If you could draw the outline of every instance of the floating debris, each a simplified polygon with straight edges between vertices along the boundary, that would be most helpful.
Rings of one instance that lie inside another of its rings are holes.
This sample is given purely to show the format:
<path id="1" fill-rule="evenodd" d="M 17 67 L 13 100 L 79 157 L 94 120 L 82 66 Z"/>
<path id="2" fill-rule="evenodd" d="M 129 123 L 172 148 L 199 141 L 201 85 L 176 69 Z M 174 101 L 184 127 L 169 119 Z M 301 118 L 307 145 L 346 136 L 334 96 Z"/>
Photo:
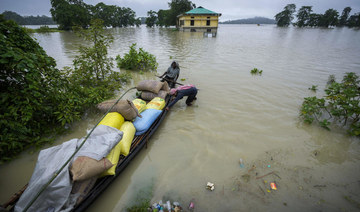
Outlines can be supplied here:
<path id="1" fill-rule="evenodd" d="M 247 184 L 250 180 L 250 177 L 252 177 L 248 174 L 245 174 L 241 176 L 244 180 Z"/>
<path id="2" fill-rule="evenodd" d="M 244 168 L 244 166 L 243 159 L 241 157 L 239 161 L 240 165 L 240 168 Z"/>
<path id="3" fill-rule="evenodd" d="M 190 209 L 194 209 L 194 203 L 192 202 L 191 201 L 188 208 Z"/>
<path id="4" fill-rule="evenodd" d="M 213 188 L 215 188 L 213 183 L 209 182 L 208 181 L 206 188 L 212 191 L 215 189 Z"/>
<path id="5" fill-rule="evenodd" d="M 257 168 L 255 167 L 257 166 L 253 165 L 252 168 L 249 169 L 248 172 L 249 173 Z"/>
<path id="6" fill-rule="evenodd" d="M 277 186 L 276 186 L 275 182 L 271 182 L 273 183 L 270 183 L 270 186 L 272 190 L 277 190 Z"/>

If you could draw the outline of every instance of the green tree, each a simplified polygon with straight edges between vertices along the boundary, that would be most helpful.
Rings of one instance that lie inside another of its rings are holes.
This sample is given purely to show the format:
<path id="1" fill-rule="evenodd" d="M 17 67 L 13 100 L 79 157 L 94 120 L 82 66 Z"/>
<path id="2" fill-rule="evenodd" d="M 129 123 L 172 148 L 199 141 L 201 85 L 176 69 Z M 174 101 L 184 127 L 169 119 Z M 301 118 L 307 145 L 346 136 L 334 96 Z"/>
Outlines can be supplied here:
<path id="1" fill-rule="evenodd" d="M 302 27 L 309 26 L 311 11 L 312 13 L 312 6 L 302 6 L 299 10 L 297 14 L 297 21 L 295 25 L 299 27 Z"/>
<path id="2" fill-rule="evenodd" d="M 313 27 L 318 27 L 319 25 L 319 23 L 321 19 L 322 15 L 320 14 L 311 13 L 309 17 L 309 19 L 308 26 Z"/>
<path id="3" fill-rule="evenodd" d="M 289 5 L 285 6 L 283 11 L 275 15 L 275 19 L 277 23 L 277 26 L 284 27 L 286 27 L 290 25 L 292 20 L 293 20 L 294 16 L 292 15 L 295 13 L 296 9 L 296 5 L 294 4 L 287 4 Z"/>
<path id="4" fill-rule="evenodd" d="M 45 51 L 20 27 L 13 21 L 6 21 L 1 15 L 0 18 L 0 79 L 0 112 L 0 162 L 9 160 L 24 149 L 30 146 L 37 146 L 47 141 L 51 138 L 45 136 L 56 129 L 57 120 L 55 113 L 59 111 L 60 97 L 66 89 L 66 81 L 56 66 L 55 60 L 47 55 Z"/>
<path id="5" fill-rule="evenodd" d="M 79 49 L 79 55 L 73 60 L 74 69 L 66 67 L 64 71 L 68 84 L 67 88 L 68 92 L 66 93 L 67 99 L 63 100 L 59 106 L 61 109 L 61 113 L 56 113 L 58 121 L 61 121 L 62 124 L 70 123 L 74 120 L 80 119 L 85 110 L 92 107 L 102 101 L 106 99 L 110 98 L 114 95 L 114 91 L 120 88 L 122 82 L 126 82 L 130 77 L 125 74 L 121 74 L 112 70 L 113 64 L 113 58 L 108 57 L 108 48 L 113 41 L 113 37 L 109 34 L 106 34 L 103 25 L 103 21 L 99 19 L 95 19 L 91 21 L 89 29 L 85 30 L 80 27 L 75 27 L 75 32 L 86 41 L 91 44 L 87 46 L 81 46 Z"/>
<path id="6" fill-rule="evenodd" d="M 42 15 L 44 16 L 26 16 L 24 17 L 14 12 L 9 11 L 5 11 L 4 13 L 3 11 L 4 18 L 7 20 L 14 20 L 17 24 L 22 25 L 52 25 L 57 24 L 51 19 L 53 18 Z"/>
<path id="7" fill-rule="evenodd" d="M 74 63 L 75 70 L 74 71 L 74 75 L 78 75 L 82 78 L 90 79 L 95 78 L 96 80 L 103 79 L 111 72 L 111 68 L 113 67 L 113 63 L 111 58 L 107 57 L 108 53 L 107 50 L 110 45 L 113 41 L 112 35 L 108 34 L 104 34 L 103 24 L 103 20 L 99 19 L 95 19 L 91 21 L 91 26 L 88 30 L 76 29 L 77 34 L 82 37 L 87 41 L 88 41 L 92 44 L 90 47 L 86 46 L 80 46 L 80 55 L 75 58 Z"/>
<path id="8" fill-rule="evenodd" d="M 155 25 L 157 18 L 157 13 L 155 11 L 151 10 L 147 12 L 148 17 L 146 19 L 146 25 L 149 27 L 153 27 Z"/>
<path id="9" fill-rule="evenodd" d="M 52 7 L 50 10 L 51 13 L 54 21 L 59 24 L 59 29 L 70 30 L 74 26 L 80 26 L 84 28 L 88 27 L 90 23 L 91 17 L 90 11 L 91 7 L 83 2 L 82 0 L 51 0 L 51 3 Z"/>
<path id="10" fill-rule="evenodd" d="M 330 26 L 336 26 L 338 23 L 338 19 L 339 15 L 337 11 L 333 9 L 328 9 L 327 12 L 326 10 L 324 15 L 322 15 L 322 16 L 319 23 L 319 26 L 328 28 Z"/>
<path id="11" fill-rule="evenodd" d="M 135 24 L 137 27 L 141 27 L 139 26 L 143 23 L 142 22 L 141 18 L 137 18 L 136 20 L 135 18 Z"/>
<path id="12" fill-rule="evenodd" d="M 96 6 L 91 7 L 92 14 L 92 18 L 96 19 L 100 19 L 103 20 L 104 24 L 104 26 L 108 27 L 112 26 L 115 27 L 117 26 L 115 20 L 114 22 L 114 17 L 117 7 L 118 6 L 110 5 L 112 6 L 107 5 L 102 2 L 99 3 L 95 5 Z"/>
<path id="13" fill-rule="evenodd" d="M 7 20 L 12 20 L 16 22 L 17 24 L 21 25 L 25 25 L 26 23 L 25 19 L 23 17 L 16 13 L 11 11 L 6 11 L 2 13 L 3 17 Z"/>
<path id="14" fill-rule="evenodd" d="M 158 18 L 156 24 L 159 26 L 163 27 L 163 26 L 167 27 L 171 25 L 170 22 L 170 10 L 159 10 L 157 14 L 158 14 Z"/>
<path id="15" fill-rule="evenodd" d="M 112 65 L 112 59 L 107 57 L 107 48 L 113 39 L 104 34 L 101 21 L 94 21 L 89 30 L 79 33 L 93 44 L 89 47 L 81 47 L 80 54 L 74 61 L 75 69 L 67 67 L 63 70 L 58 70 L 54 59 L 48 56 L 42 48 L 20 27 L 13 21 L 7 21 L 0 17 L 0 68 L 0 102 L 0 162 L 7 161 L 25 149 L 30 146 L 39 146 L 53 139 L 55 131 L 62 130 L 65 125 L 70 124 L 74 121 L 80 119 L 87 109 L 108 98 L 112 97 L 114 93 L 129 77 L 111 70 Z"/>
<path id="16" fill-rule="evenodd" d="M 126 53 L 122 59 L 119 54 L 118 56 L 117 54 L 116 60 L 119 68 L 123 68 L 127 70 L 137 70 L 141 71 L 148 70 L 156 70 L 158 65 L 156 61 L 156 57 L 153 55 L 147 52 L 141 48 L 140 47 L 138 52 L 136 48 L 136 43 L 133 43 L 130 47 L 129 53 Z"/>
<path id="17" fill-rule="evenodd" d="M 348 26 L 351 27 L 360 27 L 360 13 L 356 13 L 353 15 L 351 15 L 348 21 Z"/>
<path id="18" fill-rule="evenodd" d="M 342 26 L 346 26 L 348 21 L 349 15 L 351 11 L 351 7 L 345 7 L 343 11 L 341 17 L 340 15 L 339 24 L 337 25 Z"/>
<path id="19" fill-rule="evenodd" d="M 186 12 L 192 9 L 196 8 L 196 5 L 190 1 L 188 0 L 173 0 L 167 4 L 170 6 L 170 11 L 167 18 L 168 22 L 166 23 L 171 26 L 176 26 L 177 16 Z"/>

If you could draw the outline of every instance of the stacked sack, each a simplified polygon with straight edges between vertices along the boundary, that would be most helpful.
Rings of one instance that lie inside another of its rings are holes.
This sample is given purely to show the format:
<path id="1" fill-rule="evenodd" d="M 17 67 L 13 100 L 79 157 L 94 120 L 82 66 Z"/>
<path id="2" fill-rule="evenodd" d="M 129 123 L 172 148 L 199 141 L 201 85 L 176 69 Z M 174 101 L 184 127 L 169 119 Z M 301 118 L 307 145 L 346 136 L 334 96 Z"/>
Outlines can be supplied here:
<path id="1" fill-rule="evenodd" d="M 73 171 L 74 181 L 83 181 L 97 175 L 102 172 L 101 176 L 111 175 L 115 175 L 116 165 L 120 159 L 120 155 L 128 156 L 131 145 L 135 135 L 140 135 L 146 132 L 161 113 L 165 105 L 165 98 L 169 91 L 168 83 L 164 82 L 146 80 L 139 83 L 138 90 L 142 92 L 143 99 L 153 100 L 148 103 L 141 99 L 134 99 L 133 101 L 125 100 L 121 100 L 116 103 L 117 99 L 105 101 L 97 105 L 97 108 L 104 113 L 111 109 L 107 115 L 102 120 L 99 124 L 115 128 L 123 132 L 123 135 L 120 141 L 111 151 L 106 157 L 99 161 L 93 160 L 87 158 L 79 157 L 72 166 Z M 83 167 L 88 167 L 90 163 L 92 167 L 98 168 L 95 171 L 89 171 Z M 80 169 L 82 176 L 76 178 L 76 171 Z M 161 96 L 164 98 L 156 97 L 151 97 L 154 96 Z"/>
<path id="2" fill-rule="evenodd" d="M 107 112 L 112 106 L 112 108 L 99 124 L 100 125 L 104 125 L 116 128 L 123 132 L 123 136 L 119 143 L 116 145 L 106 157 L 114 166 L 107 169 L 102 174 L 102 176 L 111 175 L 115 175 L 116 165 L 118 163 L 121 154 L 127 156 L 129 153 L 132 141 L 135 135 L 136 130 L 132 122 L 137 116 L 140 116 L 137 108 L 134 103 L 128 100 L 120 100 L 117 104 L 113 105 L 118 100 L 108 100 L 97 105 L 97 108 L 102 112 Z"/>
<path id="3" fill-rule="evenodd" d="M 137 87 L 137 90 L 142 91 L 141 96 L 142 99 L 148 101 L 149 101 L 156 97 L 161 97 L 159 98 L 165 99 L 166 97 L 169 93 L 170 89 L 167 82 L 161 82 L 153 80 L 144 80 L 139 83 Z"/>
<path id="4" fill-rule="evenodd" d="M 165 100 L 159 97 L 154 97 L 150 102 L 146 104 L 145 110 L 141 113 L 141 117 L 137 117 L 133 123 L 135 128 L 136 128 L 136 132 L 135 135 L 140 135 L 146 132 L 151 126 L 154 122 L 159 116 L 162 112 L 162 110 L 165 106 Z"/>
<path id="5" fill-rule="evenodd" d="M 138 110 L 134 104 L 134 103 L 128 100 L 121 100 L 116 104 L 115 104 L 117 100 L 115 99 L 111 100 L 108 100 L 101 103 L 97 105 L 97 107 L 100 111 L 104 113 L 107 112 L 114 104 L 114 107 L 108 112 L 116 112 L 122 115 L 125 119 L 126 120 L 131 121 L 135 119 L 139 114 Z"/>

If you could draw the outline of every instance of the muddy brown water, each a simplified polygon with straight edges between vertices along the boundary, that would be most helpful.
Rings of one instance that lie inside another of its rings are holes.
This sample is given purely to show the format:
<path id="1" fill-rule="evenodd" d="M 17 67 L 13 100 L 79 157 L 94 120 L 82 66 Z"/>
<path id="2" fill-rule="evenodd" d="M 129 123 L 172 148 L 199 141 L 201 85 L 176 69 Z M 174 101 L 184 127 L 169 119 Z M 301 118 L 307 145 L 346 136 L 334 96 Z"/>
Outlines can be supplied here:
<path id="1" fill-rule="evenodd" d="M 175 32 L 169 29 L 129 28 L 108 30 L 116 37 L 109 53 L 113 57 L 118 54 L 123 56 L 133 42 L 155 55 L 159 64 L 157 74 L 162 74 L 174 59 L 180 63 L 182 82 L 195 84 L 199 89 L 198 99 L 193 106 L 187 107 L 184 100 L 178 101 L 151 139 L 147 149 L 142 150 L 119 177 L 91 206 L 87 211 L 124 211 L 130 206 L 150 197 L 152 203 L 162 201 L 176 201 L 186 208 L 192 200 L 195 204 L 195 211 L 351 211 L 360 210 L 360 147 L 359 138 L 349 137 L 340 129 L 336 128 L 329 132 L 315 125 L 307 126 L 298 121 L 299 109 L 304 97 L 316 95 L 320 97 L 331 73 L 340 81 L 345 72 L 355 72 L 360 74 L 360 31 L 346 28 L 332 29 L 312 29 L 278 28 L 273 25 L 221 25 L 216 38 L 205 37 L 200 33 Z M 38 151 L 31 154 L 25 153 L 10 163 L 0 166 L 0 201 L 4 202 L 30 179 Z M 70 66 L 73 58 L 78 54 L 76 50 L 83 41 L 70 32 L 33 35 L 50 56 L 55 58 L 59 67 Z M 71 132 L 58 138 L 56 144 L 75 138 L 81 138 L 96 122 L 100 115 L 92 115 L 74 125 Z M 144 79 L 156 79 L 155 72 L 148 72 L 141 75 L 134 73 L 129 88 Z M 264 71 L 261 76 L 250 75 L 250 70 L 256 67 Z M 205 190 L 207 181 L 215 184 L 215 191 Z M 318 85 L 317 94 L 307 89 L 313 85 Z M 277 190 L 270 190 L 270 182 L 276 182 Z M 242 169 L 239 164 L 240 157 L 245 162 Z M 129 94 L 128 99 L 135 95 Z"/>

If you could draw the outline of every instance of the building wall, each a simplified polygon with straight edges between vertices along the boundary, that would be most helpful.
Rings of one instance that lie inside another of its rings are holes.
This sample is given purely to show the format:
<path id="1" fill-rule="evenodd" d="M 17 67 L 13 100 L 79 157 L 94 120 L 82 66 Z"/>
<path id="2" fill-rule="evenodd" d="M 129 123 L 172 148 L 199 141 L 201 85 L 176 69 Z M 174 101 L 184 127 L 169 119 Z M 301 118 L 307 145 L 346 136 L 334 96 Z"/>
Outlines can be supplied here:
<path id="1" fill-rule="evenodd" d="M 180 17 L 178 21 L 178 26 L 181 28 L 185 27 L 186 28 L 190 27 L 191 28 L 211 28 L 218 27 L 218 16 L 210 15 L 185 15 L 181 17 Z M 194 25 L 192 27 L 191 23 L 192 19 L 194 21 Z M 210 25 L 207 25 L 207 21 L 210 21 Z M 190 18 L 193 17 L 195 18 Z M 184 23 L 183 25 L 181 24 Z"/>

